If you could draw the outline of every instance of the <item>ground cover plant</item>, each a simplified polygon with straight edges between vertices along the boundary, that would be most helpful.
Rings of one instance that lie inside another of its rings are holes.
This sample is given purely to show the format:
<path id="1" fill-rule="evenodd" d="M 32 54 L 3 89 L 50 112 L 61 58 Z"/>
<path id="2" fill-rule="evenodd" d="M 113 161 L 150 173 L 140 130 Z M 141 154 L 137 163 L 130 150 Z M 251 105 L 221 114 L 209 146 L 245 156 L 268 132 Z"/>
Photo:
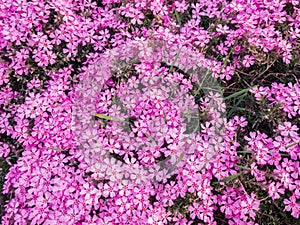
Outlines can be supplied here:
<path id="1" fill-rule="evenodd" d="M 136 0 L 107 0 L 101 1 L 69 0 L 0 0 L 0 136 L 0 210 L 1 224 L 68 224 L 72 225 L 103 224 L 198 224 L 263 225 L 300 224 L 300 119 L 300 64 L 299 60 L 300 20 L 300 4 L 298 0 L 200 0 L 196 1 Z"/>

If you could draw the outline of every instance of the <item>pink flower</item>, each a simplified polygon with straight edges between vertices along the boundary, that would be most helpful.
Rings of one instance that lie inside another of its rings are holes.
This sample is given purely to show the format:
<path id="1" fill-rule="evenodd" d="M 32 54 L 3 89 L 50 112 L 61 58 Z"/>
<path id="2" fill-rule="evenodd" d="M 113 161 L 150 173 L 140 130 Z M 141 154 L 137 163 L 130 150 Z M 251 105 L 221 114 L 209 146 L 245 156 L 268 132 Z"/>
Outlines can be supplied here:
<path id="1" fill-rule="evenodd" d="M 253 193 L 251 193 L 251 195 L 246 197 L 246 199 L 241 202 L 241 206 L 243 207 L 241 212 L 242 212 L 243 215 L 248 214 L 249 214 L 252 219 L 255 219 L 255 211 L 259 211 L 260 201 L 255 199 L 255 194 Z"/>
<path id="2" fill-rule="evenodd" d="M 279 199 L 280 197 L 279 193 L 280 194 L 284 194 L 285 190 L 284 188 L 280 188 L 281 184 L 279 183 L 272 182 L 269 186 L 268 189 L 268 193 L 272 199 L 272 200 Z"/>
<path id="3" fill-rule="evenodd" d="M 188 209 L 190 213 L 190 217 L 193 219 L 195 219 L 196 215 L 199 219 L 200 217 L 201 209 L 199 204 L 195 202 L 193 202 L 193 206 L 189 206 Z"/>
<path id="4" fill-rule="evenodd" d="M 173 221 L 175 222 L 175 225 L 180 225 L 185 224 L 189 225 L 192 224 L 192 221 L 188 222 L 189 221 L 180 214 L 176 217 L 173 217 Z"/>
<path id="5" fill-rule="evenodd" d="M 297 136 L 297 132 L 295 132 L 299 130 L 299 129 L 296 125 L 292 125 L 291 122 L 284 122 L 283 125 L 279 125 L 278 128 L 278 130 L 281 134 L 282 135 L 286 137 L 288 136 L 293 137 Z"/>
<path id="6" fill-rule="evenodd" d="M 243 64 L 245 67 L 249 67 L 254 64 L 254 56 L 246 55 L 244 57 Z"/>
<path id="7" fill-rule="evenodd" d="M 290 64 L 290 60 L 291 61 L 293 57 L 292 58 L 292 54 L 285 52 L 284 52 L 282 56 L 283 58 L 283 62 L 287 63 L 285 64 Z"/>
<path id="8" fill-rule="evenodd" d="M 175 7 L 177 11 L 177 12 L 181 13 L 185 13 L 183 12 L 188 8 L 188 4 L 186 4 L 185 0 L 180 1 L 182 2 L 176 1 L 174 3 Z"/>
<path id="9" fill-rule="evenodd" d="M 231 217 L 233 214 L 234 207 L 233 206 L 233 200 L 231 198 L 227 198 L 227 201 L 223 201 L 222 204 L 222 206 L 220 208 L 221 212 L 225 213 L 226 218 Z"/>
<path id="10" fill-rule="evenodd" d="M 119 212 L 123 213 L 127 208 L 129 201 L 128 203 L 128 198 L 127 198 L 123 196 L 122 198 L 118 198 L 116 201 L 116 205 L 119 206 L 118 212 Z"/>
<path id="11" fill-rule="evenodd" d="M 115 188 L 116 190 L 116 188 L 112 182 L 108 182 L 110 183 L 105 183 L 103 187 L 103 192 L 102 192 L 104 197 L 112 197 L 116 196 Z"/>
<path id="12" fill-rule="evenodd" d="M 142 19 L 143 19 L 145 18 L 143 13 L 138 10 L 134 10 L 130 16 L 132 18 L 131 21 L 132 24 L 136 24 L 136 23 L 140 25 L 143 24 Z"/>
<path id="13" fill-rule="evenodd" d="M 256 160 L 258 164 L 263 165 L 267 164 L 268 160 L 269 162 L 270 157 L 268 153 L 268 148 L 265 146 L 264 145 L 261 141 L 256 141 L 258 142 L 255 142 L 253 146 L 250 147 L 250 149 L 254 149 L 252 150 L 256 151 L 255 156 L 256 156 Z"/>
<path id="14" fill-rule="evenodd" d="M 283 203 L 285 204 L 285 210 L 287 211 L 291 211 L 292 209 L 292 216 L 295 216 L 293 217 L 298 218 L 300 214 L 300 204 L 296 202 L 297 200 L 293 194 L 289 199 L 284 199 Z"/>
<path id="15" fill-rule="evenodd" d="M 138 120 L 140 121 L 136 121 L 134 122 L 135 126 L 135 127 L 132 128 L 132 131 L 136 133 L 137 133 L 138 137 L 141 137 L 147 133 L 148 129 L 147 130 L 147 125 L 144 120 Z M 142 117 L 142 119 L 145 119 L 145 117 Z"/>
<path id="16" fill-rule="evenodd" d="M 217 46 L 217 48 L 220 52 L 222 55 L 227 55 L 228 53 L 228 48 L 225 46 L 224 45 L 222 42 L 221 44 Z"/>
<path id="17" fill-rule="evenodd" d="M 256 165 L 255 167 L 255 163 L 252 163 L 251 166 L 252 171 L 251 169 L 251 175 L 253 175 L 256 179 L 258 181 L 264 181 L 266 179 L 265 176 L 265 172 L 261 170 L 258 169 Z"/>
<path id="18" fill-rule="evenodd" d="M 219 24 L 216 29 L 216 31 L 222 34 L 225 34 L 230 32 L 229 27 L 226 25 L 223 26 L 222 24 Z"/>
<path id="19" fill-rule="evenodd" d="M 0 158 L 4 158 L 8 156 L 10 152 L 10 150 L 9 146 L 5 143 L 1 143 L 0 146 Z"/>
<path id="20" fill-rule="evenodd" d="M 269 88 L 267 88 L 255 86 L 255 88 L 254 86 L 251 90 L 250 88 L 250 92 L 254 94 L 254 95 L 257 100 L 261 100 L 262 98 L 262 97 L 266 96 L 269 90 Z"/>

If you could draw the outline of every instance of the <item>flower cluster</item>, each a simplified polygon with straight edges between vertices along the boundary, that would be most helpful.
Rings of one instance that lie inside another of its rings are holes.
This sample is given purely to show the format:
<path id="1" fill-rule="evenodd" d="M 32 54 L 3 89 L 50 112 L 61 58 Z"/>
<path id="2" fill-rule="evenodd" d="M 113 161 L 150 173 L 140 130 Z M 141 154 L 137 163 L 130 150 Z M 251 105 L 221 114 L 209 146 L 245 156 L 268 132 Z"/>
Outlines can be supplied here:
<path id="1" fill-rule="evenodd" d="M 297 119 L 300 114 L 300 84 L 272 83 L 271 87 L 257 86 L 250 91 L 258 103 L 264 102 L 269 107 L 279 106 L 283 119 L 267 134 L 251 128 L 243 115 L 228 116 L 221 86 L 237 78 L 235 71 L 280 61 L 287 65 L 294 63 L 299 52 L 300 22 L 299 1 L 225 0 L 210 1 L 116 0 L 95 1 L 91 0 L 38 0 L 30 1 L 0 0 L 0 163 L 8 167 L 2 192 L 7 198 L 1 224 L 61 224 L 65 225 L 110 224 L 225 224 L 257 224 L 257 216 L 264 215 L 265 206 L 273 202 L 278 208 L 294 218 L 299 218 L 300 212 L 300 146 L 299 123 Z"/>
<path id="2" fill-rule="evenodd" d="M 276 82 L 272 83 L 271 87 L 257 87 L 252 88 L 251 92 L 252 92 L 257 100 L 262 100 L 262 98 L 264 98 L 270 102 L 270 105 L 274 105 L 274 104 L 278 105 L 283 112 L 284 113 L 289 117 L 287 118 L 292 118 L 296 117 L 300 115 L 300 103 L 299 99 L 300 95 L 300 88 L 299 83 L 294 84 L 290 83 L 286 85 L 281 83 L 274 83 Z"/>

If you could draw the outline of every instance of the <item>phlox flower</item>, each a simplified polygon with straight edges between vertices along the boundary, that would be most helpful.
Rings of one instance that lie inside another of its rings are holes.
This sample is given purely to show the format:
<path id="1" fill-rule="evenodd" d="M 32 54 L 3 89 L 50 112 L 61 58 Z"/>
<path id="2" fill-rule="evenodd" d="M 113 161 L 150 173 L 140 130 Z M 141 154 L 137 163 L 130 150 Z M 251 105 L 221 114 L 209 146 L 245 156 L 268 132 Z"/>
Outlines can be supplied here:
<path id="1" fill-rule="evenodd" d="M 136 24 L 136 23 L 140 25 L 143 23 L 142 20 L 143 19 L 145 18 L 143 13 L 138 10 L 135 10 L 131 13 L 133 14 L 129 17 L 132 17 L 131 22 L 132 24 Z"/>
<path id="2" fill-rule="evenodd" d="M 128 206 L 129 201 L 128 203 L 128 198 L 124 196 L 122 197 L 117 199 L 116 201 L 116 205 L 119 207 L 118 212 L 119 212 L 123 213 L 127 208 L 129 205 Z"/>
<path id="3" fill-rule="evenodd" d="M 221 74 L 220 73 L 220 78 L 223 79 L 225 78 L 228 82 L 228 80 L 232 80 L 231 79 L 234 74 L 234 67 L 232 66 L 225 66 L 227 67 L 223 68 Z"/>
<path id="4" fill-rule="evenodd" d="M 201 208 L 200 209 L 200 204 L 196 202 L 193 202 L 193 205 L 188 207 L 188 209 L 190 213 L 190 217 L 193 219 L 197 218 L 196 217 L 200 218 Z"/>
<path id="5" fill-rule="evenodd" d="M 224 45 L 222 42 L 221 44 L 217 46 L 217 48 L 220 52 L 222 55 L 227 55 L 228 53 L 228 48 L 225 46 Z"/>
<path id="6" fill-rule="evenodd" d="M 278 167 L 273 171 L 276 172 L 278 174 L 280 181 L 283 185 L 286 188 L 290 187 L 289 186 L 292 182 L 292 178 L 290 177 L 290 173 L 289 173 L 285 170 L 286 169 L 280 166 L 276 166 Z"/>
<path id="7" fill-rule="evenodd" d="M 251 148 L 256 150 L 255 156 L 256 154 L 256 159 L 258 164 L 263 165 L 267 164 L 268 160 L 269 162 L 270 157 L 268 153 L 268 147 L 267 149 L 261 141 L 257 141 L 255 144 L 255 146 L 251 146 L 253 147 Z"/>
<path id="8" fill-rule="evenodd" d="M 297 180 L 293 183 L 295 184 L 290 184 L 289 186 L 289 190 L 292 191 L 294 191 L 294 194 L 297 199 L 300 199 L 300 180 Z"/>
<path id="9" fill-rule="evenodd" d="M 214 207 L 212 205 L 212 201 L 210 200 L 204 200 L 201 206 L 201 208 L 200 219 L 207 223 L 209 223 L 213 221 L 213 213 Z"/>
<path id="10" fill-rule="evenodd" d="M 292 215 L 296 218 L 298 218 L 300 214 L 300 204 L 296 202 L 297 200 L 295 196 L 293 195 L 288 199 L 284 199 L 283 203 L 285 204 L 285 210 L 288 211 L 292 211 Z"/>
<path id="11" fill-rule="evenodd" d="M 161 221 L 157 221 L 160 219 L 156 218 L 156 216 L 151 216 L 153 217 L 149 217 L 148 222 L 148 224 L 155 225 L 162 225 L 165 224 Z"/>
<path id="12" fill-rule="evenodd" d="M 84 222 L 82 222 L 82 225 L 98 225 L 102 225 L 102 223 L 100 224 L 99 221 L 100 223 L 98 216 L 94 215 L 93 217 L 89 215 L 87 216 L 86 217 Z"/>
<path id="13" fill-rule="evenodd" d="M 220 34 L 225 34 L 230 32 L 229 27 L 226 25 L 222 26 L 222 24 L 219 24 L 216 29 L 216 31 L 222 33 Z"/>
<path id="14" fill-rule="evenodd" d="M 273 199 L 271 200 L 279 199 L 280 197 L 279 193 L 280 194 L 284 194 L 285 190 L 284 188 L 280 188 L 281 184 L 279 183 L 272 182 L 268 187 L 268 192 L 269 196 Z"/>
<path id="15" fill-rule="evenodd" d="M 108 182 L 110 183 L 105 183 L 103 187 L 102 194 L 105 197 L 111 197 L 111 198 L 116 196 L 116 187 L 114 183 L 112 182 Z"/>
<path id="16" fill-rule="evenodd" d="M 193 223 L 192 221 L 188 222 L 189 221 L 180 214 L 176 217 L 173 217 L 173 222 L 175 222 L 175 225 L 180 225 L 185 224 L 189 225 Z"/>
<path id="17" fill-rule="evenodd" d="M 293 39 L 295 39 L 300 38 L 300 29 L 299 28 L 295 28 L 295 29 L 292 27 L 290 27 L 289 33 Z"/>
<path id="18" fill-rule="evenodd" d="M 264 96 L 266 96 L 269 91 L 269 88 L 255 86 L 255 88 L 254 86 L 251 90 L 250 88 L 250 92 L 254 94 L 254 95 L 257 100 L 261 100 Z"/>
<path id="19" fill-rule="evenodd" d="M 185 13 L 183 12 L 188 8 L 188 4 L 186 4 L 185 0 L 180 1 L 182 2 L 176 1 L 174 3 L 175 7 L 177 11 L 177 12 L 181 13 Z"/>
<path id="20" fill-rule="evenodd" d="M 247 55 L 245 56 L 244 57 L 243 64 L 245 67 L 249 67 L 254 64 L 254 56 Z"/>
<path id="21" fill-rule="evenodd" d="M 148 129 L 147 130 L 147 125 L 145 121 L 141 120 L 140 121 L 136 121 L 134 122 L 135 126 L 135 127 L 132 128 L 132 131 L 137 133 L 138 137 L 142 137 L 145 133 L 146 135 L 146 133 Z"/>
<path id="22" fill-rule="evenodd" d="M 295 179 L 295 180 L 299 178 L 297 177 L 300 177 L 300 170 L 299 163 L 297 160 L 295 163 L 294 161 L 294 166 L 292 167 L 294 167 L 293 171 L 291 175 L 291 177 Z"/>
<path id="23" fill-rule="evenodd" d="M 249 214 L 252 219 L 255 219 L 255 211 L 259 211 L 260 201 L 255 199 L 255 194 L 253 193 L 251 193 L 251 195 L 246 197 L 246 199 L 241 202 L 241 206 L 243 207 L 241 212 L 243 215 L 248 214 Z"/>
<path id="24" fill-rule="evenodd" d="M 256 179 L 258 181 L 264 181 L 266 179 L 265 176 L 265 172 L 261 170 L 258 169 L 256 165 L 255 167 L 255 163 L 252 163 L 251 166 L 252 171 L 251 169 L 251 175 L 253 175 Z"/>
<path id="25" fill-rule="evenodd" d="M 282 135 L 286 137 L 289 136 L 289 137 L 293 137 L 297 136 L 297 132 L 299 129 L 296 125 L 292 125 L 291 122 L 284 122 L 282 126 L 282 124 L 278 125 L 278 130 L 281 134 Z"/>
<path id="26" fill-rule="evenodd" d="M 0 146 L 0 158 L 4 158 L 8 156 L 10 152 L 10 150 L 9 146 L 5 143 L 1 143 Z"/>
<path id="27" fill-rule="evenodd" d="M 222 201 L 222 206 L 220 208 L 221 212 L 225 213 L 225 217 L 228 218 L 230 218 L 234 213 L 233 214 L 234 209 L 233 204 L 233 200 L 231 198 L 227 198 L 227 201 Z"/>
<path id="28" fill-rule="evenodd" d="M 290 63 L 293 57 L 292 54 L 285 52 L 284 52 L 282 56 L 283 58 L 282 57 L 283 61 L 287 64 L 291 64 Z"/>

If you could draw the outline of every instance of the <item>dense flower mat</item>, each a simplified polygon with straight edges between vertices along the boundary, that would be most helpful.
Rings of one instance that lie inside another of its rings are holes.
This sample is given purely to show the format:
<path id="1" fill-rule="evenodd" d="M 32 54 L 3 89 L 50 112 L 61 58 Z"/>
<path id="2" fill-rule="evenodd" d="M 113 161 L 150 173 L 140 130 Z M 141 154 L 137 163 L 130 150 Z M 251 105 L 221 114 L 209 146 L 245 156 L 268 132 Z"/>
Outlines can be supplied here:
<path id="1" fill-rule="evenodd" d="M 89 224 L 102 225 L 117 224 L 237 224 L 299 224 L 300 206 L 300 131 L 300 93 L 299 76 L 300 4 L 298 0 L 200 0 L 196 1 L 136 0 L 73 1 L 63 0 L 0 0 L 0 121 L 0 166 L 1 210 L 2 224 L 58 224 L 70 225 Z"/>

